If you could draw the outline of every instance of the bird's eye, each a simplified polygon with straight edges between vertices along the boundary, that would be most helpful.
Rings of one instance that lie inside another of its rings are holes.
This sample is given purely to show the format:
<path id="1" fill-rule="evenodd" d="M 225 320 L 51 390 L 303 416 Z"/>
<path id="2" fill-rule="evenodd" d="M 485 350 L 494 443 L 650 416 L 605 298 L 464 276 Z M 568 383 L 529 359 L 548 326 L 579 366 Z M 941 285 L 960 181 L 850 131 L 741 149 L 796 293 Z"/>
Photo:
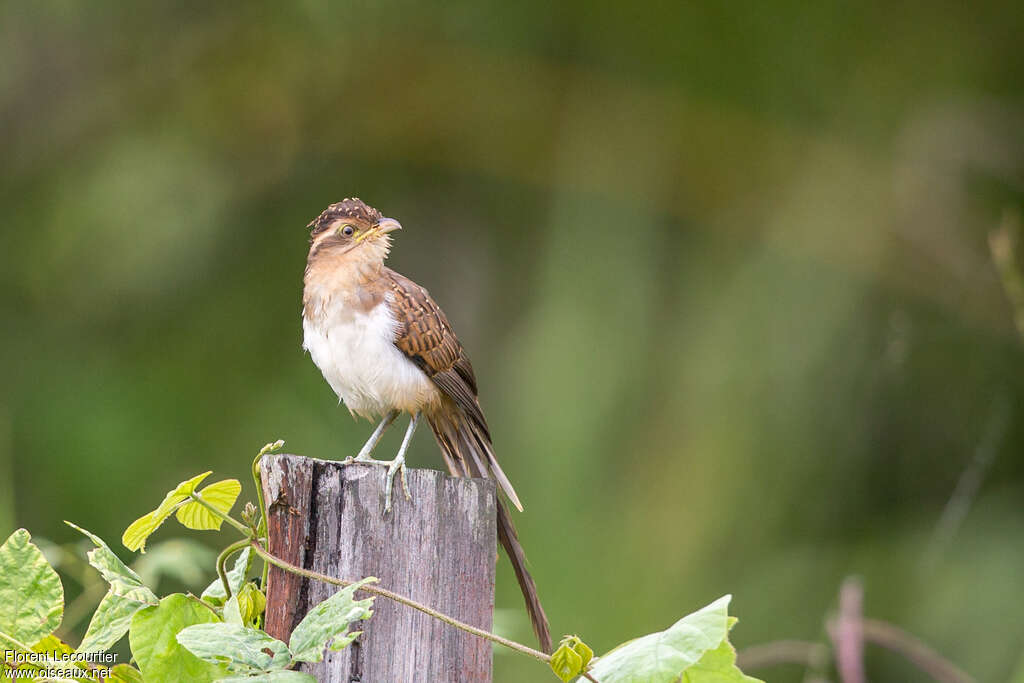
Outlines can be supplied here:
<path id="1" fill-rule="evenodd" d="M 343 227 L 341 232 L 346 236 L 350 236 L 354 234 L 355 231 L 352 225 L 347 225 Z"/>

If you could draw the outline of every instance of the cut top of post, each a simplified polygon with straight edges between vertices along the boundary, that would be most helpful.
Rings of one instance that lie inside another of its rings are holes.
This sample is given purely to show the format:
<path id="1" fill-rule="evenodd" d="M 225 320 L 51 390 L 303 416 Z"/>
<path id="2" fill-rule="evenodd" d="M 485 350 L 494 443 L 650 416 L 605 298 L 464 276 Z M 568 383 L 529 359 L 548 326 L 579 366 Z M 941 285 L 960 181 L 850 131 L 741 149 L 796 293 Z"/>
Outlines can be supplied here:
<path id="1" fill-rule="evenodd" d="M 268 511 L 269 552 L 295 565 L 341 579 L 354 580 L 375 575 L 382 586 L 480 628 L 491 630 L 494 601 L 497 502 L 494 483 L 490 480 L 457 478 L 435 470 L 407 470 L 410 501 L 400 493 L 397 483 L 391 513 L 383 515 L 383 467 L 326 461 L 284 454 L 270 454 L 261 461 L 262 488 Z M 403 605 L 377 597 L 372 618 L 356 627 L 364 633 L 344 651 L 328 653 L 324 663 L 302 667 L 321 681 L 491 681 L 491 644 Z M 293 628 L 311 608 L 334 593 L 338 587 L 309 580 L 272 566 L 267 587 L 266 631 L 285 642 Z"/>

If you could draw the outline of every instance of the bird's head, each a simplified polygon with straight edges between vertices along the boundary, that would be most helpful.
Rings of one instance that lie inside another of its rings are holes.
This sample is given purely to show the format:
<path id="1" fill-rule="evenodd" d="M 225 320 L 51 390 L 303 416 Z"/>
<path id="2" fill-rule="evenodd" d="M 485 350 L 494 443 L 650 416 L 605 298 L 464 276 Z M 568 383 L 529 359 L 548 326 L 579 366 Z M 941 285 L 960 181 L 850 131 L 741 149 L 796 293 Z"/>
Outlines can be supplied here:
<path id="1" fill-rule="evenodd" d="M 357 198 L 350 198 L 331 205 L 307 226 L 311 231 L 309 260 L 319 256 L 335 256 L 350 255 L 366 261 L 384 261 L 390 248 L 390 233 L 402 227 L 396 219 L 383 217 L 380 212 Z"/>

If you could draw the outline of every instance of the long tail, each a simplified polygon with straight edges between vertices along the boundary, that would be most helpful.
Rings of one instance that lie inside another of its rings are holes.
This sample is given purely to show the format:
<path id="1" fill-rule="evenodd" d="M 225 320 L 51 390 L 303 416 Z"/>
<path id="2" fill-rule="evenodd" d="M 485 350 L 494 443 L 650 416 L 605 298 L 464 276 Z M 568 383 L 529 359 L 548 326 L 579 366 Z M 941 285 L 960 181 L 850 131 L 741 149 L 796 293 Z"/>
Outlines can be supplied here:
<path id="1" fill-rule="evenodd" d="M 498 464 L 486 430 L 469 418 L 458 407 L 447 403 L 442 409 L 427 416 L 448 468 L 454 476 L 494 478 L 515 506 L 521 511 L 522 507 L 512 486 Z M 508 511 L 503 502 L 498 499 L 497 524 L 498 537 L 511 562 L 523 595 L 532 624 L 542 650 L 547 653 L 551 653 L 552 645 L 548 621 L 540 601 L 534 581 L 527 568 L 527 561 Z"/>
<path id="2" fill-rule="evenodd" d="M 511 561 L 527 607 L 535 633 L 537 637 L 542 651 L 549 654 L 552 650 L 552 643 L 547 618 L 539 598 L 534 580 L 526 568 L 527 560 L 506 507 L 502 502 L 498 501 L 497 522 L 499 539 Z"/>

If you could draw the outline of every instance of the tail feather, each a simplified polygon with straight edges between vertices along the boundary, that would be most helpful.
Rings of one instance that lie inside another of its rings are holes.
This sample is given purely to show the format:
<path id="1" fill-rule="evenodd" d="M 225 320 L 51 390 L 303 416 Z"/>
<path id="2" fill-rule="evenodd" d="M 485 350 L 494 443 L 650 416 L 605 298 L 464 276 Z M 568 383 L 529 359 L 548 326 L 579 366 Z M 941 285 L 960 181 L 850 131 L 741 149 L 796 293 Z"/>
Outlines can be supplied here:
<path id="1" fill-rule="evenodd" d="M 548 653 L 552 652 L 552 642 L 547 618 L 543 608 L 533 579 L 526 567 L 527 561 L 508 511 L 506 507 L 502 502 L 498 500 L 497 522 L 499 539 L 510 559 L 524 598 L 534 631 L 543 652 Z"/>
<path id="2" fill-rule="evenodd" d="M 489 439 L 473 421 L 466 418 L 457 407 L 451 406 L 449 410 L 443 410 L 428 416 L 428 420 L 449 470 L 454 476 L 494 478 L 513 504 L 521 511 L 522 506 L 510 482 L 498 464 Z M 506 506 L 499 499 L 497 514 L 498 539 L 508 555 L 524 598 L 534 631 L 544 652 L 551 652 L 552 644 L 547 617 L 540 602 L 535 583 L 527 568 L 527 560 Z"/>
<path id="3" fill-rule="evenodd" d="M 511 483 L 501 468 L 493 451 L 489 438 L 478 429 L 475 425 L 471 425 L 472 436 L 481 451 L 486 455 L 488 467 L 501 488 L 519 512 L 523 512 L 523 507 Z M 480 466 L 476 450 L 471 448 L 474 458 Z"/>

